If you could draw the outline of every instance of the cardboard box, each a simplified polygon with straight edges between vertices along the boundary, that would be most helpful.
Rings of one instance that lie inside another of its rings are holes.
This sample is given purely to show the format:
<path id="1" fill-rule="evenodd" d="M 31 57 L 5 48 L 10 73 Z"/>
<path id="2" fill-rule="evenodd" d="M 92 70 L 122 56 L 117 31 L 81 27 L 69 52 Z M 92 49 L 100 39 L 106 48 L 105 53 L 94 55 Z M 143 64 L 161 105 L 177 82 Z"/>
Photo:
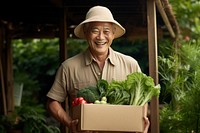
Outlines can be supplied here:
<path id="1" fill-rule="evenodd" d="M 143 132 L 144 128 L 144 119 L 143 121 L 144 115 L 144 106 L 140 106 L 122 105 L 99 104 L 98 104 L 81 104 L 81 105 L 73 107 L 73 116 L 71 116 L 75 119 L 79 119 L 78 128 L 79 131 L 84 131 L 88 130 L 93 131 L 114 131 L 133 132 Z"/>

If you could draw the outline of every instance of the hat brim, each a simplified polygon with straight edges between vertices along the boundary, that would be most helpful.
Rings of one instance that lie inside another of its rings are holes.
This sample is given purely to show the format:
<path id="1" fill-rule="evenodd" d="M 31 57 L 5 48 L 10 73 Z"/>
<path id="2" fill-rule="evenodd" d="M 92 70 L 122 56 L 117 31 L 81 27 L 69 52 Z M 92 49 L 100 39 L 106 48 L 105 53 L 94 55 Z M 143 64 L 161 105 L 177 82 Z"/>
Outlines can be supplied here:
<path id="1" fill-rule="evenodd" d="M 125 34 L 125 30 L 117 21 L 113 20 L 101 20 L 97 19 L 99 20 L 93 18 L 89 18 L 91 19 L 88 19 L 79 24 L 74 30 L 74 34 L 78 37 L 84 39 L 85 39 L 85 35 L 83 29 L 83 25 L 90 22 L 110 22 L 114 24 L 115 24 L 116 28 L 115 26 L 116 30 L 114 34 L 114 38 L 118 38 Z"/>

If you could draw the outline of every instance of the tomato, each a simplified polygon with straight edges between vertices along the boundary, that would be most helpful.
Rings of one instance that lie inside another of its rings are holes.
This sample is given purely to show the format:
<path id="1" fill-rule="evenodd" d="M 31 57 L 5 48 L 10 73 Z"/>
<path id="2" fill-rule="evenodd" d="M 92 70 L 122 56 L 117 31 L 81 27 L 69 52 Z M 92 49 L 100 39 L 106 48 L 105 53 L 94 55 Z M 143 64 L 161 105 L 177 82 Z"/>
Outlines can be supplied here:
<path id="1" fill-rule="evenodd" d="M 84 99 L 79 103 L 82 104 L 86 104 L 87 103 Z"/>
<path id="2" fill-rule="evenodd" d="M 78 103 L 80 103 L 85 99 L 83 97 L 78 97 Z"/>
<path id="3" fill-rule="evenodd" d="M 80 104 L 83 104 L 87 103 L 86 100 L 85 101 L 83 97 L 77 97 L 79 98 L 75 98 L 72 102 L 72 106 L 76 106 Z"/>
<path id="4" fill-rule="evenodd" d="M 79 103 L 79 98 L 75 98 L 74 101 L 75 105 L 78 105 Z"/>
<path id="5" fill-rule="evenodd" d="M 72 101 L 72 106 L 76 106 L 75 101 Z"/>

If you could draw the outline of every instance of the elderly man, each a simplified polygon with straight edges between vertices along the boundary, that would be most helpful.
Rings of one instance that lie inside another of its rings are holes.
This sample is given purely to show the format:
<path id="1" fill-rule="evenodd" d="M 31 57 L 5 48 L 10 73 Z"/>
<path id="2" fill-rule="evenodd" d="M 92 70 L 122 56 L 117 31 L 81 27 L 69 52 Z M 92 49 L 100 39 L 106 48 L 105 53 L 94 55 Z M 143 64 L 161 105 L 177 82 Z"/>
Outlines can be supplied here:
<path id="1" fill-rule="evenodd" d="M 56 75 L 55 80 L 50 90 L 47 95 L 48 99 L 47 105 L 50 112 L 58 121 L 65 125 L 69 128 L 71 132 L 76 133 L 76 127 L 79 120 L 73 120 L 71 116 L 70 117 L 71 111 L 71 106 L 72 105 L 68 104 L 69 113 L 66 113 L 61 104 L 67 97 L 70 104 L 74 98 L 75 98 L 78 90 L 90 86 L 96 86 L 98 79 L 104 79 L 110 82 L 113 80 L 125 80 L 127 75 L 131 73 L 141 71 L 140 67 L 135 59 L 129 56 L 120 53 L 115 51 L 110 47 L 112 43 L 113 39 L 117 38 L 121 36 L 125 33 L 125 29 L 114 19 L 112 14 L 108 8 L 101 6 L 95 6 L 90 9 L 86 15 L 86 19 L 75 28 L 74 32 L 77 37 L 87 40 L 88 44 L 88 48 L 83 52 L 73 57 L 68 59 L 62 63 L 58 70 Z M 145 129 L 144 133 L 147 133 L 149 125 L 149 121 L 146 116 L 144 119 Z"/>

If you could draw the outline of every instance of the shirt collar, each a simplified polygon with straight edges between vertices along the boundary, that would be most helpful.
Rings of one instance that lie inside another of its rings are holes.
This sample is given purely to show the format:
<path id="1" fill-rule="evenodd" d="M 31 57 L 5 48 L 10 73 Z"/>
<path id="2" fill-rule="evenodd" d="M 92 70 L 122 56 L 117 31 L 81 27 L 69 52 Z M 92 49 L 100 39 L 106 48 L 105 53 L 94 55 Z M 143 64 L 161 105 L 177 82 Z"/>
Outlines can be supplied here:
<path id="1" fill-rule="evenodd" d="M 116 62 L 115 55 L 114 56 L 114 51 L 110 46 L 109 51 L 109 53 L 108 58 L 111 64 L 115 66 Z"/>
<path id="2" fill-rule="evenodd" d="M 89 49 L 88 47 L 84 54 L 84 57 L 86 65 L 88 65 L 92 63 L 93 59 L 92 55 Z"/>
<path id="3" fill-rule="evenodd" d="M 90 65 L 91 64 L 93 60 L 95 60 L 92 55 L 89 49 L 89 47 L 85 52 L 84 57 L 85 55 L 85 61 L 86 65 Z M 107 60 L 109 60 L 109 62 L 113 65 L 117 64 L 116 63 L 114 52 L 114 51 L 110 46 L 109 50 L 109 54 Z"/>

